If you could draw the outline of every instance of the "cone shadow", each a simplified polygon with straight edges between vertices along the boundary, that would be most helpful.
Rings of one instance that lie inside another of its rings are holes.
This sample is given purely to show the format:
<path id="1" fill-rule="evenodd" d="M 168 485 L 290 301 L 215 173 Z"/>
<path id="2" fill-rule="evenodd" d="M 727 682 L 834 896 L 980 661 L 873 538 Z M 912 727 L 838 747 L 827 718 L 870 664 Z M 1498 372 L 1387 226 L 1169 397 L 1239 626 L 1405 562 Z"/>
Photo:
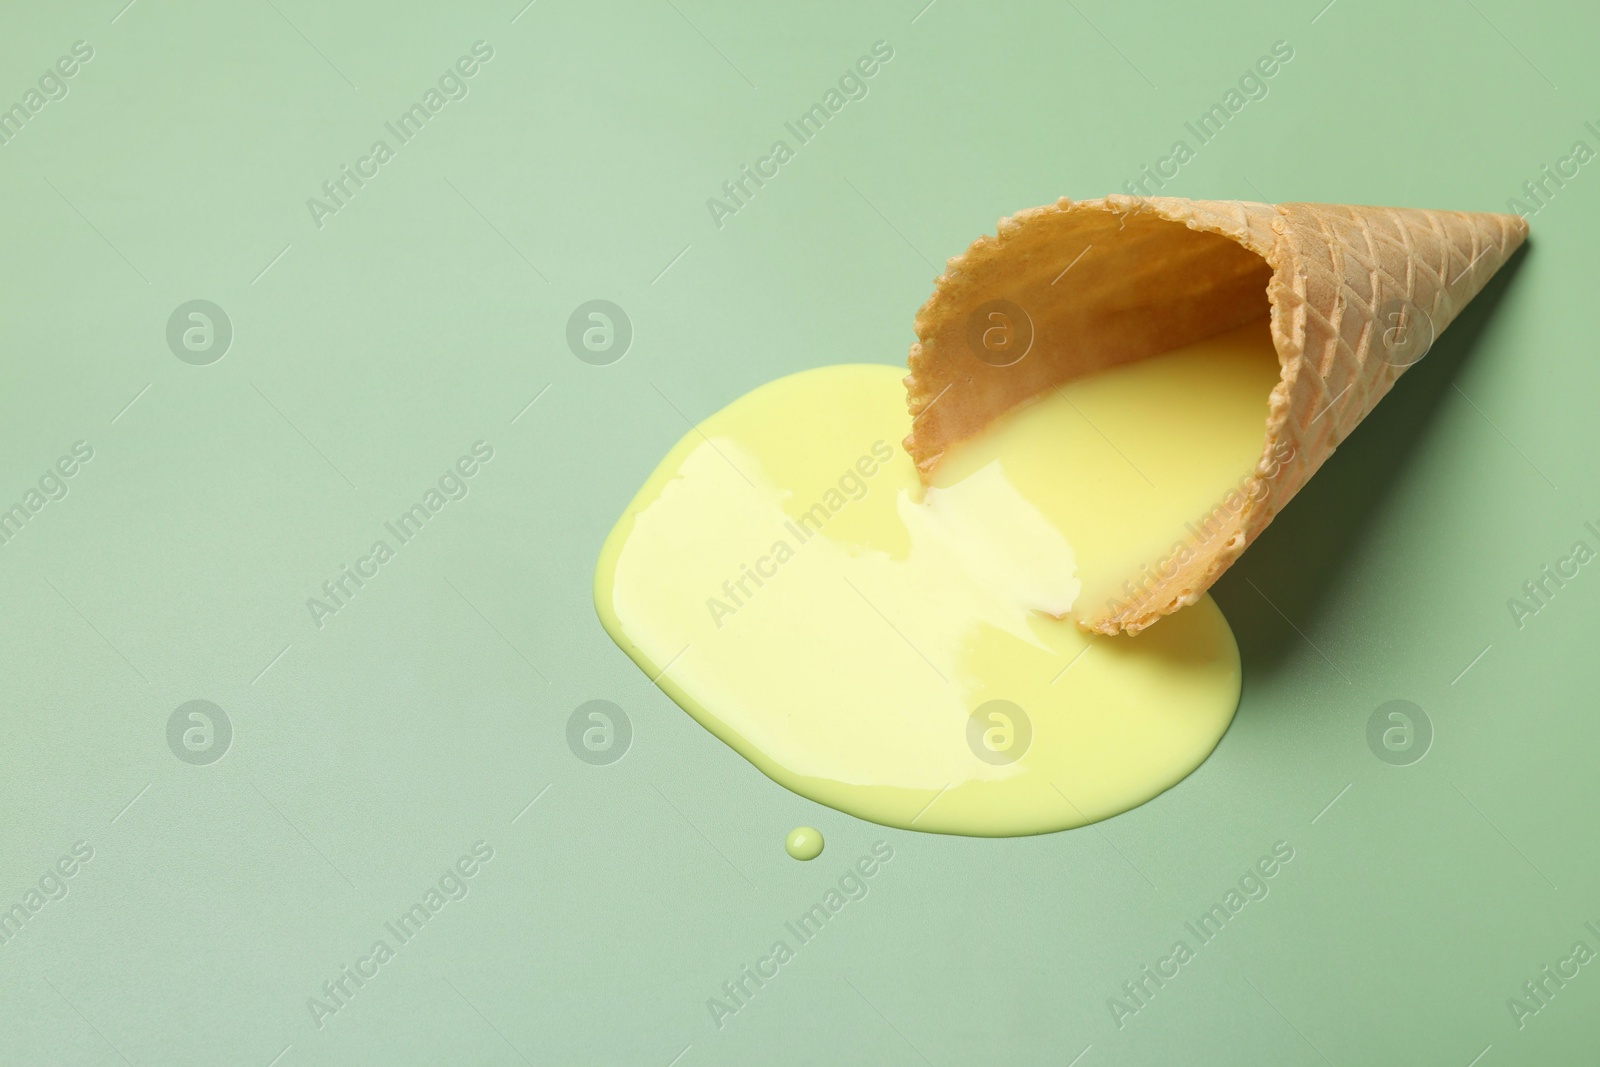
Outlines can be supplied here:
<path id="1" fill-rule="evenodd" d="M 1439 337 L 1425 357 L 1405 372 L 1391 390 L 1211 590 L 1235 632 L 1246 674 L 1275 671 L 1290 648 L 1306 641 L 1293 627 L 1307 631 L 1323 605 L 1326 592 L 1344 569 L 1351 548 L 1360 541 L 1429 426 L 1459 372 L 1477 348 L 1484 329 L 1531 247 L 1525 242 Z"/>

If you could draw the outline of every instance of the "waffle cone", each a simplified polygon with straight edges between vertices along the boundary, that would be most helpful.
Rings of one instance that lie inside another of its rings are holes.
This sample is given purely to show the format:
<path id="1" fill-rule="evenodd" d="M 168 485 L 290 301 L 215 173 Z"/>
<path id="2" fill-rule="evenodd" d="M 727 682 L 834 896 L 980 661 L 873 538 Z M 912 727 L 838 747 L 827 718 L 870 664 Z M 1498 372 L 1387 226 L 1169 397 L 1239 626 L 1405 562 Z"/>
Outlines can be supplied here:
<path id="1" fill-rule="evenodd" d="M 1136 633 L 1170 612 L 1197 601 L 1275 516 L 1523 241 L 1528 227 L 1518 216 L 1409 209 L 1116 196 L 1028 209 L 1000 222 L 996 237 L 981 236 L 961 255 L 950 259 L 917 317 L 906 382 L 913 430 L 903 443 L 926 478 L 950 445 L 972 435 L 1012 407 L 1068 380 L 1177 348 L 1267 315 L 1282 374 L 1266 401 L 1263 451 L 1244 492 L 1230 492 L 1183 554 L 1129 576 L 1126 599 L 1082 608 L 1080 622 L 1092 631 Z M 990 320 L 997 309 L 1016 330 L 1003 357 L 981 349 L 972 323 Z"/>

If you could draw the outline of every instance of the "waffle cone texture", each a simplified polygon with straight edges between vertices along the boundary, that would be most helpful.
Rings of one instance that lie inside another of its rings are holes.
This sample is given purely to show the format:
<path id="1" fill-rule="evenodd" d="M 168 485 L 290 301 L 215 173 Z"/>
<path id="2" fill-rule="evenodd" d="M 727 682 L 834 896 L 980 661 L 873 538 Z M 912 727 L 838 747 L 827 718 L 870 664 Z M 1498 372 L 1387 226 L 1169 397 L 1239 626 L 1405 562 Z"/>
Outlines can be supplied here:
<path id="1" fill-rule="evenodd" d="M 1518 216 L 1393 208 L 1113 196 L 1032 208 L 1000 221 L 995 237 L 983 236 L 950 261 L 916 318 L 905 383 L 913 430 L 903 443 L 926 478 L 949 446 L 976 433 L 1011 408 L 1064 382 L 1174 349 L 1267 315 L 1282 373 L 1266 401 L 1262 455 L 1241 490 L 1231 491 L 1172 555 L 1128 576 L 1123 597 L 1080 609 L 1080 621 L 1092 631 L 1137 633 L 1165 615 L 1197 601 L 1279 512 L 1523 241 L 1528 227 Z M 1019 333 L 1014 343 L 1027 349 L 997 358 L 977 345 L 974 325 L 998 311 Z"/>

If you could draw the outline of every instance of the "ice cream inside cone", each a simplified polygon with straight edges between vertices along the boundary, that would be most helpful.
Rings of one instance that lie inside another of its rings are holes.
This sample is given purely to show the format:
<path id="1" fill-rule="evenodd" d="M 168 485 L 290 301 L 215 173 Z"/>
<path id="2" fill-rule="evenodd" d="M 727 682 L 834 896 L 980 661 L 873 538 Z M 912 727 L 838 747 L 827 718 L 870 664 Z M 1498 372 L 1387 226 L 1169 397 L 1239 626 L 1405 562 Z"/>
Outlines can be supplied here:
<path id="1" fill-rule="evenodd" d="M 1037 607 L 1090 629 L 1096 619 L 1121 612 L 1147 598 L 1160 581 L 1225 537 L 1245 505 L 1265 490 L 1256 470 L 1268 397 L 1278 380 L 1279 366 L 1265 315 L 1245 324 L 1182 347 L 1056 385 L 1002 413 L 970 437 L 952 444 L 928 476 L 927 503 L 968 532 L 964 542 L 976 559 L 1011 558 L 1032 572 L 1017 579 L 1045 592 Z M 1050 572 L 1060 561 L 1029 558 L 1006 541 L 1006 512 L 982 504 L 978 487 L 998 482 L 1042 512 L 1070 550 L 1069 572 Z"/>
<path id="2" fill-rule="evenodd" d="M 707 729 L 775 781 L 812 800 L 878 823 L 934 832 L 1003 836 L 1064 829 L 1110 816 L 1153 798 L 1200 766 L 1230 724 L 1241 686 L 1234 635 L 1205 591 L 1380 397 L 1521 240 L 1520 220 L 1433 212 L 1116 198 L 1025 211 L 951 261 L 917 320 L 907 379 L 882 364 L 823 367 L 768 383 L 705 418 L 663 458 L 608 537 L 596 568 L 595 603 L 606 630 L 652 681 Z"/>

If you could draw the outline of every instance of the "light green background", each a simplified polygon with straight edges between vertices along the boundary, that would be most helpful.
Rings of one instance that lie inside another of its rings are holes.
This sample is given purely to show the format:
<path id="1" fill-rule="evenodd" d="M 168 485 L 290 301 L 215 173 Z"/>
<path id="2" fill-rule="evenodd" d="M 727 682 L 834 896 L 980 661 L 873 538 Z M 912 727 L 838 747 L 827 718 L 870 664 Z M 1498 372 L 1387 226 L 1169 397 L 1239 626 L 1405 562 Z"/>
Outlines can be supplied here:
<path id="1" fill-rule="evenodd" d="M 1519 631 L 1505 601 L 1600 519 L 1593 328 L 1600 164 L 1589 164 L 1532 221 L 1532 245 L 1471 307 L 1214 591 L 1241 639 L 1246 682 L 1238 718 L 1209 762 L 1167 795 L 1094 828 L 1023 840 L 952 839 L 886 830 L 813 805 L 773 785 L 672 705 L 602 634 L 589 595 L 598 544 L 648 471 L 694 420 L 777 375 L 837 361 L 901 362 L 936 265 L 1014 209 L 1117 191 L 1280 39 L 1295 58 L 1164 191 L 1184 195 L 1496 210 L 1600 120 L 1592 7 L 1485 0 L 990 5 L 956 1 L 764 6 L 686 1 L 412 4 L 98 2 L 10 7 L 0 37 L 0 103 L 16 100 L 80 38 L 96 55 L 0 154 L 4 368 L 0 402 L 0 505 L 10 506 L 78 439 L 96 456 L 0 553 L 5 740 L 0 750 L 0 908 L 10 907 L 79 839 L 95 856 L 0 952 L 0 1062 L 24 1064 L 1079 1064 L 1546 1064 L 1594 1059 L 1600 966 L 1590 965 L 1519 1031 L 1505 1001 L 1600 921 L 1600 865 L 1594 854 L 1600 568 L 1590 565 Z M 880 39 L 895 58 L 747 207 L 717 229 L 704 202 Z M 481 438 L 494 461 L 320 631 L 304 602 Z M 895 859 L 722 1030 L 704 1003 L 880 839 Z M 480 38 L 495 58 L 321 230 L 304 204 Z M 320 1031 L 306 1002 L 480 839 L 495 858 Z M 1106 1004 L 1280 839 L 1296 858 L 1122 1030 Z M 593 297 L 625 307 L 636 336 L 620 363 L 590 367 L 566 349 L 567 315 Z M 1419 703 L 1437 734 L 1422 762 L 1393 768 L 1367 749 L 1367 716 L 1391 698 Z M 635 738 L 621 763 L 590 767 L 567 750 L 567 716 L 590 698 L 625 707 Z M 167 316 L 196 297 L 224 307 L 236 336 L 221 362 L 192 367 L 167 349 Z M 225 759 L 192 767 L 167 748 L 167 718 L 192 698 L 218 703 L 235 728 Z M 821 827 L 829 847 L 809 865 L 785 856 L 783 834 L 801 822 Z"/>

